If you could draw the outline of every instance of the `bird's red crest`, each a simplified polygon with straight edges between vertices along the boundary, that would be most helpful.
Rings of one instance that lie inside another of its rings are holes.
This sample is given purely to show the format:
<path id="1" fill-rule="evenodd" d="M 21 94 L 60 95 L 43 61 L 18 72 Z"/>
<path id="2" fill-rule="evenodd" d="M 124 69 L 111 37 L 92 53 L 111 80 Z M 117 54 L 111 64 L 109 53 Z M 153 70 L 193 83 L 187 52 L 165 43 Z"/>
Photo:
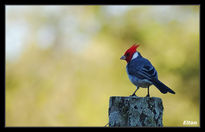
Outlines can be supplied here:
<path id="1" fill-rule="evenodd" d="M 139 44 L 135 44 L 133 45 L 126 51 L 124 55 L 126 58 L 125 60 L 128 62 L 130 61 L 133 55 L 136 51 L 136 50 L 139 46 Z"/>
<path id="2" fill-rule="evenodd" d="M 129 48 L 125 53 L 125 54 L 130 53 L 128 54 L 132 53 L 131 54 L 136 52 L 136 50 L 139 46 L 139 44 L 135 44 Z"/>
<path id="3" fill-rule="evenodd" d="M 126 52 L 128 51 L 129 52 L 136 52 L 136 50 L 139 46 L 139 44 L 135 44 L 129 48 Z"/>

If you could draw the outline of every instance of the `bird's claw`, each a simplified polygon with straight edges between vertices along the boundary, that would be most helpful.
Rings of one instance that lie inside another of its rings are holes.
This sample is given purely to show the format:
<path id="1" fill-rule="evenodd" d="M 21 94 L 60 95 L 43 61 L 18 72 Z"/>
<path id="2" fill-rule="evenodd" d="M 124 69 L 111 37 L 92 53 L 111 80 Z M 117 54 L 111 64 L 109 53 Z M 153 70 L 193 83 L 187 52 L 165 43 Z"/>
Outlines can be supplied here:
<path id="1" fill-rule="evenodd" d="M 135 95 L 137 94 L 133 94 L 129 96 L 135 97 L 139 97 Z"/>
<path id="2" fill-rule="evenodd" d="M 144 97 L 150 97 L 149 93 L 147 96 Z"/>

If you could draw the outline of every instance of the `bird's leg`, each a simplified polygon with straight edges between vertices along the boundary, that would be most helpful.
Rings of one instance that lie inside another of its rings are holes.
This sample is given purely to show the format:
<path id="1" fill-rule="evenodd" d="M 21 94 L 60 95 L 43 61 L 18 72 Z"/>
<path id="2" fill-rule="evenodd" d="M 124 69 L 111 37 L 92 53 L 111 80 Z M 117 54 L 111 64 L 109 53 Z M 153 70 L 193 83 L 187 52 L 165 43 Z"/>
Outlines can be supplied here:
<path id="1" fill-rule="evenodd" d="M 150 97 L 149 90 L 149 85 L 148 87 L 148 93 L 146 97 Z"/>
<path id="2" fill-rule="evenodd" d="M 136 91 L 140 88 L 137 86 L 135 91 L 134 92 L 131 96 L 137 96 L 135 95 Z"/>

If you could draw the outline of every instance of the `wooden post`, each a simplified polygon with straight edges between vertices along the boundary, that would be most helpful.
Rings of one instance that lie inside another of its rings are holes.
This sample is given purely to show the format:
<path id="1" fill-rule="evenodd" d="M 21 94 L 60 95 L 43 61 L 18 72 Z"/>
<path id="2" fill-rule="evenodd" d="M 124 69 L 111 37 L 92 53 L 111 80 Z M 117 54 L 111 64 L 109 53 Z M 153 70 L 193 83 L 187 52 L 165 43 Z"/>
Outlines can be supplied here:
<path id="1" fill-rule="evenodd" d="M 139 127 L 143 126 L 152 127 L 162 127 L 163 125 L 162 121 L 163 115 L 163 106 L 161 98 L 153 97 L 139 97 L 133 96 L 125 97 L 115 96 L 111 96 L 109 102 L 109 126 L 112 127 L 120 126 L 123 127 Z"/>

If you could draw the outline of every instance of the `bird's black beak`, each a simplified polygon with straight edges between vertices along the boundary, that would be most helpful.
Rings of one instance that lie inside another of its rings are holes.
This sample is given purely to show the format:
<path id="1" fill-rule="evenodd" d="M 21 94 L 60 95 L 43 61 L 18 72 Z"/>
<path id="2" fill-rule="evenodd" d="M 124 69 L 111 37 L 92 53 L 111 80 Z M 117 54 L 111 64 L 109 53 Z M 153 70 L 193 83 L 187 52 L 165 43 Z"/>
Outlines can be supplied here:
<path id="1" fill-rule="evenodd" d="M 124 55 L 119 59 L 123 60 L 127 59 L 126 58 Z"/>

